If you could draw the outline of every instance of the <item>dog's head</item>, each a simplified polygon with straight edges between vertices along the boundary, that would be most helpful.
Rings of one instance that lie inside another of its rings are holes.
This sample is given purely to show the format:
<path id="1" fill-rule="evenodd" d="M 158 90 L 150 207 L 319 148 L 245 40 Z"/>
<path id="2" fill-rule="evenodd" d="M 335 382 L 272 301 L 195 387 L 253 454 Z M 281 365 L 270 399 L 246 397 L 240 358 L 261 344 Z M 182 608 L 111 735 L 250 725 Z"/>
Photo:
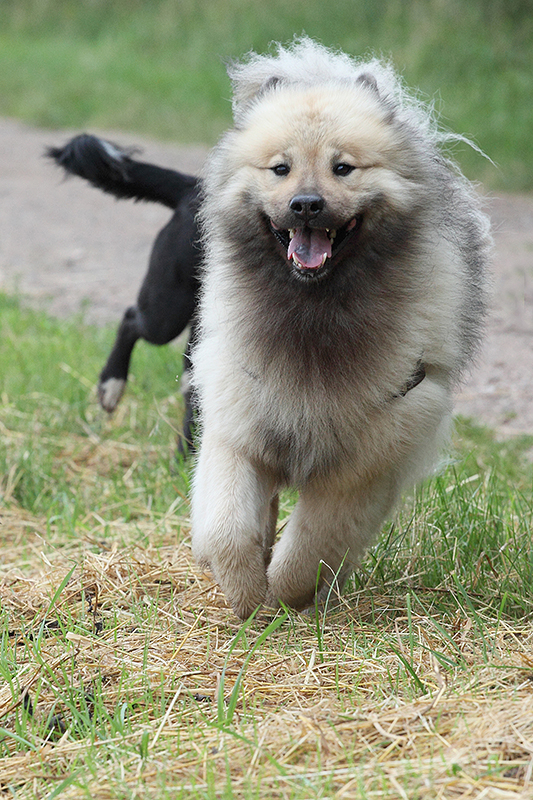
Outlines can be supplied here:
<path id="1" fill-rule="evenodd" d="M 249 228 L 256 235 L 258 221 L 267 232 L 272 246 L 296 278 L 313 282 L 325 277 L 373 236 L 379 235 L 380 219 L 408 215 L 419 203 L 422 165 L 408 127 L 399 119 L 388 86 L 383 90 L 372 73 L 354 66 L 346 56 L 337 56 L 307 40 L 290 51 L 281 50 L 280 58 L 259 57 L 249 65 L 234 70 L 235 101 L 234 106 L 236 125 L 224 141 L 221 149 L 223 165 L 219 173 L 218 204 L 247 215 Z"/>
<path id="2" fill-rule="evenodd" d="M 376 193 L 382 194 L 387 178 L 384 174 L 386 155 L 392 147 L 384 110 L 374 90 L 360 84 L 347 88 L 324 87 L 302 90 L 278 87 L 254 107 L 241 139 L 251 180 L 249 187 L 265 216 L 272 233 L 295 272 L 306 279 L 315 279 L 328 271 L 351 240 L 353 245 Z"/>

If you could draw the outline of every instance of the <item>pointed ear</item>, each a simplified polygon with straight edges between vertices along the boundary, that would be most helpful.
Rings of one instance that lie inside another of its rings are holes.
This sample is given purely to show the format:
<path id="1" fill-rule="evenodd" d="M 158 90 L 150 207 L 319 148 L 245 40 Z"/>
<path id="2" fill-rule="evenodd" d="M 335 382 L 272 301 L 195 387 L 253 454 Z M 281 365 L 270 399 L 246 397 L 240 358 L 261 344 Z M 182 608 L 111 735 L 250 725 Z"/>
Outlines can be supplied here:
<path id="1" fill-rule="evenodd" d="M 262 85 L 260 90 L 259 90 L 258 94 L 263 94 L 267 92 L 272 89 L 276 88 L 279 84 L 283 82 L 283 78 L 276 76 L 272 76 Z"/>
<path id="2" fill-rule="evenodd" d="M 361 84 L 367 88 L 373 91 L 379 98 L 379 92 L 377 82 L 375 78 L 372 74 L 367 72 L 360 74 L 356 80 L 356 84 Z"/>
<path id="3" fill-rule="evenodd" d="M 237 126 L 241 124 L 246 113 L 253 103 L 284 82 L 283 78 L 273 75 L 262 81 L 233 81 L 233 88 L 234 92 L 233 99 L 233 110 L 235 122 Z"/>
<path id="4" fill-rule="evenodd" d="M 283 83 L 283 78 L 273 75 L 266 80 L 260 85 L 256 87 L 255 94 L 249 99 L 254 100 L 261 98 L 272 90 L 273 90 L 281 84 Z"/>

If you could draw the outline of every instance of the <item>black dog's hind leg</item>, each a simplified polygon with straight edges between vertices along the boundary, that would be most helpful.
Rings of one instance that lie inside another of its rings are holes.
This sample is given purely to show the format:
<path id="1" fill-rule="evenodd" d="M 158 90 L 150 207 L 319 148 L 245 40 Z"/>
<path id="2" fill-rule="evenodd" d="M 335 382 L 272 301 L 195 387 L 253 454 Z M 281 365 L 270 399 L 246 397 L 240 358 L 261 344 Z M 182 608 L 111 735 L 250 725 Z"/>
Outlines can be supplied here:
<path id="1" fill-rule="evenodd" d="M 108 412 L 114 411 L 125 388 L 132 351 L 137 340 L 141 338 L 154 345 L 164 345 L 179 336 L 189 323 L 195 311 L 199 285 L 196 270 L 201 255 L 196 243 L 197 237 L 195 223 L 196 199 L 195 195 L 176 208 L 173 216 L 156 237 L 150 257 L 148 270 L 141 286 L 135 306 L 127 310 L 119 327 L 115 343 L 100 377 L 98 394 L 101 405 Z M 190 362 L 185 362 L 185 371 Z"/>
<path id="2" fill-rule="evenodd" d="M 127 309 L 118 330 L 114 345 L 106 363 L 100 375 L 98 387 L 98 396 L 100 404 L 107 412 L 112 413 L 116 408 L 123 394 L 126 385 L 133 348 L 139 338 L 144 338 L 140 330 L 142 326 L 142 316 L 137 308 L 134 306 Z M 181 389 L 185 406 L 182 431 L 177 440 L 177 454 L 185 457 L 195 451 L 194 438 L 194 426 L 196 410 L 196 404 L 191 379 L 192 362 L 190 357 L 194 336 L 194 323 L 193 321 L 186 348 L 183 355 L 183 368 L 181 380 Z"/>
<path id="3" fill-rule="evenodd" d="M 132 352 L 135 344 L 142 335 L 139 329 L 137 308 L 133 305 L 125 313 L 118 330 L 114 345 L 106 363 L 100 375 L 98 387 L 98 396 L 101 406 L 109 413 L 114 411 L 122 396 L 126 385 Z"/>
<path id="4" fill-rule="evenodd" d="M 190 356 L 194 338 L 195 325 L 193 321 L 188 341 L 183 357 L 183 369 L 181 381 L 181 390 L 185 405 L 185 409 L 182 428 L 182 433 L 178 436 L 177 445 L 177 454 L 185 457 L 195 451 L 194 428 L 196 410 L 197 406 L 191 380 L 191 376 L 192 364 Z"/>

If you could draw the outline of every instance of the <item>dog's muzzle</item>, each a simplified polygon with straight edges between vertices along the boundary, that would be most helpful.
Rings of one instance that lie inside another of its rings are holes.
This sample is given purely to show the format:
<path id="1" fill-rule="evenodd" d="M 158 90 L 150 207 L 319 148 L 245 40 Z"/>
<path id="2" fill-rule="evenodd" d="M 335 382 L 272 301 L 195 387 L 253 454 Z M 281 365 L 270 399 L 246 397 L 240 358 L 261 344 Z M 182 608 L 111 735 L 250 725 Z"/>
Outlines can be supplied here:
<path id="1" fill-rule="evenodd" d="M 359 230 L 362 220 L 362 215 L 357 215 L 339 229 L 321 228 L 309 225 L 287 229 L 282 229 L 270 219 L 270 227 L 273 234 L 287 252 L 287 260 L 292 263 L 299 272 L 312 273 L 321 269 L 328 259 L 333 259 L 352 234 Z"/>

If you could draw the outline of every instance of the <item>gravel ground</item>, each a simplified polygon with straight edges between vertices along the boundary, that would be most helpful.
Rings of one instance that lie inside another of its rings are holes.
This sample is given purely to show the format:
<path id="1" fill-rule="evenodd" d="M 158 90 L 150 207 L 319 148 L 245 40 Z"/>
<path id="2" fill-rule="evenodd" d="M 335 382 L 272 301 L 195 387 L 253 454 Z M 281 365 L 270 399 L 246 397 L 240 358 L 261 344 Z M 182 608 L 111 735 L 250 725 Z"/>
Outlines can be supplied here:
<path id="1" fill-rule="evenodd" d="M 59 145 L 79 131 L 42 131 L 8 119 L 0 119 L 0 288 L 58 316 L 67 316 L 84 308 L 85 320 L 99 324 L 119 321 L 125 308 L 135 300 L 155 234 L 169 218 L 168 209 L 155 205 L 117 201 L 75 178 L 64 181 L 59 170 L 41 156 L 46 145 Z M 457 398 L 456 411 L 496 428 L 500 434 L 533 433 L 533 286 L 533 196 L 501 195 L 487 198 L 487 208 L 492 217 L 496 247 L 493 268 L 493 299 L 485 345 L 478 363 Z M 93 131 L 121 144 L 141 146 L 144 160 L 194 173 L 200 169 L 207 151 L 199 147 L 179 147 L 128 135 Z"/>

